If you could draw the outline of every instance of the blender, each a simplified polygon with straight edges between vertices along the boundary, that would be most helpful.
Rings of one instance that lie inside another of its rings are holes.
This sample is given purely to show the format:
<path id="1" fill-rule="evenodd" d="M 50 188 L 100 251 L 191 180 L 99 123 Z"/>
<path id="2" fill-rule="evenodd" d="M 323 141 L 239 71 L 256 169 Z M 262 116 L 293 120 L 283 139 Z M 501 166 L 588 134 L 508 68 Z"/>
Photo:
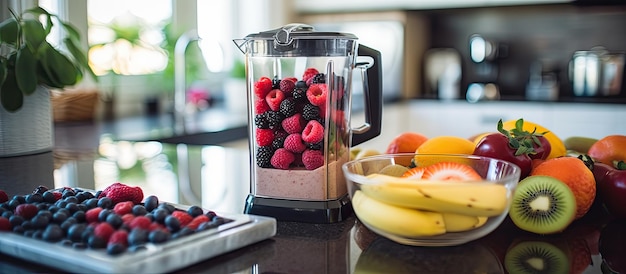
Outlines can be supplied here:
<path id="1" fill-rule="evenodd" d="M 244 213 L 274 217 L 278 220 L 314 223 L 332 223 L 342 221 L 353 214 L 341 165 L 350 160 L 350 148 L 379 135 L 381 130 L 382 96 L 381 56 L 377 50 L 358 44 L 356 36 L 350 33 L 328 32 L 317 32 L 312 26 L 304 24 L 289 24 L 276 29 L 255 33 L 233 41 L 245 55 L 248 107 L 251 191 L 246 200 Z M 357 128 L 350 125 L 353 84 L 363 84 L 365 122 Z M 352 75 L 357 71 L 361 72 L 360 79 Z"/>

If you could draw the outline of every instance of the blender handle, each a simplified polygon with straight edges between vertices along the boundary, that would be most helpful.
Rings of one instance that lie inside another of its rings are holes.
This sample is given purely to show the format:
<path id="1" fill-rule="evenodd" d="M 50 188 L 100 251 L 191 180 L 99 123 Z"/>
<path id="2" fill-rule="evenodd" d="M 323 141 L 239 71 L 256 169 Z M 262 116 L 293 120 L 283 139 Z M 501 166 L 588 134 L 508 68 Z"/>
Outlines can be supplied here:
<path id="1" fill-rule="evenodd" d="M 365 64 L 357 63 L 356 67 L 366 67 L 362 69 L 363 85 L 363 89 L 365 104 L 365 123 L 357 128 L 352 129 L 353 133 L 352 138 L 352 146 L 360 144 L 381 134 L 382 112 L 382 69 L 381 56 L 380 52 L 376 50 L 363 45 L 359 45 L 358 50 L 358 56 L 370 56 L 373 60 L 373 66 L 368 66 Z"/>

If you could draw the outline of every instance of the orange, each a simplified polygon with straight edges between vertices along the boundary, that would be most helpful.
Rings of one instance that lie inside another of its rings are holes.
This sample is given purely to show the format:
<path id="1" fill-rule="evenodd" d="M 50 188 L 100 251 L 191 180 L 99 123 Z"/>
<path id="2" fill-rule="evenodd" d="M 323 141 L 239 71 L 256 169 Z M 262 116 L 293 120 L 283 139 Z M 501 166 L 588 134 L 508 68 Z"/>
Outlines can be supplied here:
<path id="1" fill-rule="evenodd" d="M 595 198 L 596 192 L 596 184 L 594 176 L 591 170 L 585 165 L 583 161 L 575 157 L 569 157 L 562 157 L 550 159 L 544 161 L 531 170 L 530 176 L 537 175 L 551 176 L 565 183 L 571 189 L 574 194 L 576 199 L 577 209 L 575 218 L 578 219 L 585 215 L 589 210 Z"/>
<path id="2" fill-rule="evenodd" d="M 470 137 L 467 139 L 473 142 L 475 146 L 486 136 L 495 132 L 482 132 L 484 133 L 477 134 Z"/>
<path id="3" fill-rule="evenodd" d="M 548 132 L 543 135 L 549 142 L 551 147 L 551 151 L 547 159 L 550 159 L 565 156 L 567 152 L 566 148 L 562 139 L 558 137 L 555 133 L 544 127 L 536 123 L 530 121 L 524 120 L 523 129 L 529 132 L 543 133 Z M 503 129 L 508 130 L 515 129 L 517 120 L 509 120 L 504 122 L 503 123 Z"/>
<path id="4" fill-rule="evenodd" d="M 419 146 L 415 152 L 419 154 L 472 154 L 474 150 L 475 146 L 473 142 L 467 139 L 461 137 L 453 136 L 437 136 L 429 139 Z"/>
<path id="5" fill-rule="evenodd" d="M 391 141 L 388 145 L 386 152 L 387 154 L 404 153 L 414 153 L 418 147 L 424 143 L 429 138 L 419 133 L 413 132 L 405 132 L 400 134 L 393 139 Z"/>
<path id="6" fill-rule="evenodd" d="M 610 135 L 596 141 L 589 149 L 587 153 L 590 156 L 595 160 L 612 166 L 614 161 L 626 161 L 626 135 Z"/>

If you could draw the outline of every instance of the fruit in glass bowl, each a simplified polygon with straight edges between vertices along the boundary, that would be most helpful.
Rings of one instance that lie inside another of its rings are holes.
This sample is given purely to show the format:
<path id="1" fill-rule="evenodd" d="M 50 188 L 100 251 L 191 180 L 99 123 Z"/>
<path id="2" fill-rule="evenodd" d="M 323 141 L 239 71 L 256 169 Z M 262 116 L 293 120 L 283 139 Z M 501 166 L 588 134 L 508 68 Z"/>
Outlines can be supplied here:
<path id="1" fill-rule="evenodd" d="M 342 166 L 355 214 L 364 225 L 376 233 L 401 244 L 419 246 L 446 246 L 459 245 L 483 237 L 498 227 L 508 213 L 514 191 L 520 178 L 520 167 L 509 162 L 487 157 L 468 155 L 426 154 L 402 153 L 404 154 L 386 154 L 368 157 L 348 162 Z M 407 166 L 398 163 L 406 163 L 408 158 L 411 164 Z"/>

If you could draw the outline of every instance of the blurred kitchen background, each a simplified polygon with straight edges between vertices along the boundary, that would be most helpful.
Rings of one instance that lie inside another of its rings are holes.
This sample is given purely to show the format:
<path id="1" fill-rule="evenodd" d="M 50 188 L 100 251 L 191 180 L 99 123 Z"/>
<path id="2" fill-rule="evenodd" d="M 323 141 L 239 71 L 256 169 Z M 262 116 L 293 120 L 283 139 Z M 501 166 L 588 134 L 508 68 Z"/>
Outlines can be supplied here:
<path id="1" fill-rule="evenodd" d="M 355 33 L 361 43 L 382 51 L 385 107 L 383 131 L 391 134 L 399 131 L 414 130 L 430 135 L 445 134 L 469 135 L 495 129 L 496 120 L 524 117 L 541 123 L 565 136 L 588 134 L 597 137 L 626 131 L 626 123 L 618 121 L 626 115 L 626 99 L 624 65 L 626 46 L 626 5 L 623 1 L 579 0 L 388 0 L 384 1 L 370 0 L 216 0 L 206 1 L 184 0 L 3 0 L 0 4 L 0 18 L 10 16 L 7 8 L 20 9 L 39 5 L 73 23 L 84 36 L 92 67 L 101 78 L 98 82 L 84 81 L 76 90 L 98 94 L 89 121 L 104 121 L 102 131 L 131 139 L 154 139 L 176 137 L 170 117 L 175 109 L 175 89 L 186 92 L 185 114 L 197 117 L 195 122 L 183 122 L 193 135 L 217 129 L 240 129 L 229 133 L 225 140 L 246 137 L 246 114 L 244 57 L 231 40 L 294 22 L 311 24 L 319 30 Z M 393 106 L 400 102 L 405 108 L 394 125 L 385 121 L 394 118 Z M 354 108 L 360 108 L 359 89 L 354 96 Z M 57 119 L 59 127 L 77 121 Z M 418 123 L 401 119 L 408 112 Z M 175 80 L 176 73 L 182 73 L 184 80 Z M 177 68 L 174 59 L 182 61 Z"/>

